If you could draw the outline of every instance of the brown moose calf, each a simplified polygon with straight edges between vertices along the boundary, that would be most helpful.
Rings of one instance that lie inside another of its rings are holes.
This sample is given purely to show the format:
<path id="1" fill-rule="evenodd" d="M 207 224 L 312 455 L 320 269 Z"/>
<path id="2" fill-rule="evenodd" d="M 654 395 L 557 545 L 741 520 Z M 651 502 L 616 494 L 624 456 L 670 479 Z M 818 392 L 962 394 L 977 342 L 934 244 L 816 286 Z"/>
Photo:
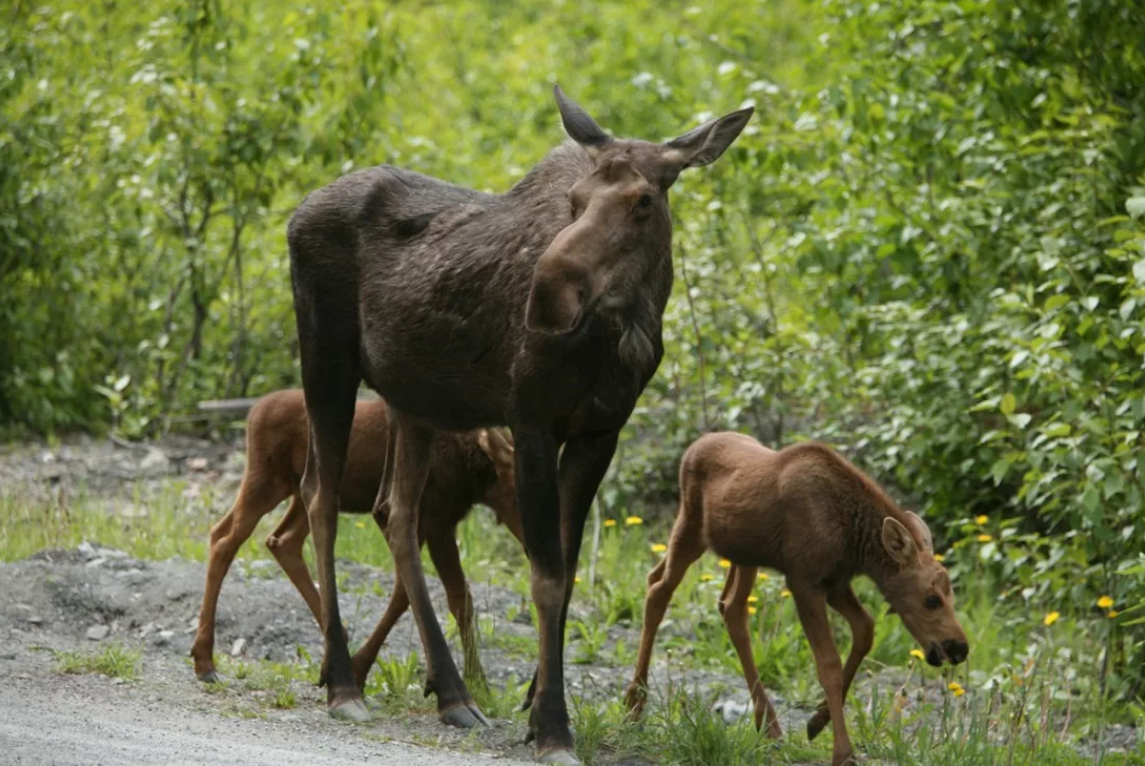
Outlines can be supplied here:
<path id="1" fill-rule="evenodd" d="M 934 558 L 930 531 L 918 515 L 903 511 L 879 486 L 836 452 L 816 443 L 804 443 L 773 452 L 745 434 L 717 433 L 701 437 L 685 452 L 680 469 L 680 507 L 665 557 L 649 575 L 642 637 L 634 678 L 625 697 L 634 718 L 643 710 L 653 641 L 673 594 L 688 567 L 708 549 L 733 562 L 718 606 L 739 657 L 755 708 L 755 725 L 761 729 L 765 715 L 769 737 L 781 735 L 776 713 L 757 675 L 750 644 L 747 603 L 760 566 L 784 573 L 816 661 L 818 676 L 827 697 L 807 724 L 808 737 L 813 739 L 830 720 L 834 731 L 833 766 L 851 762 L 853 752 L 843 718 L 843 701 L 858 667 L 873 644 L 874 622 L 858 601 L 850 584 L 855 575 L 869 575 L 924 650 L 929 665 L 958 664 L 968 656 L 968 642 L 954 611 L 950 575 Z M 845 665 L 841 664 L 826 616 L 828 604 L 849 622 L 854 640 Z"/>
<path id="2" fill-rule="evenodd" d="M 290 496 L 292 502 L 280 523 L 266 539 L 266 545 L 293 582 L 321 626 L 321 602 L 301 550 L 311 529 L 299 492 L 307 455 L 309 424 L 302 390 L 275 391 L 258 401 L 248 415 L 246 468 L 234 507 L 212 528 L 205 591 L 197 634 L 191 651 L 198 679 L 208 682 L 218 680 L 213 660 L 216 606 L 222 582 L 239 548 L 250 537 L 260 519 Z M 520 542 L 522 534 L 514 496 L 514 449 L 495 428 L 460 433 L 441 432 L 434 439 L 428 479 L 418 510 L 419 544 L 426 544 L 445 588 L 450 611 L 457 620 L 465 654 L 466 676 L 481 677 L 473 626 L 473 610 L 456 543 L 456 528 L 475 502 L 487 504 Z M 342 512 L 371 513 L 379 488 L 389 440 L 389 418 L 385 401 L 357 402 L 339 499 Z M 410 604 L 399 576 L 390 602 L 376 629 L 353 659 L 354 677 L 360 689 L 391 628 Z M 385 519 L 374 518 L 385 532 Z"/>

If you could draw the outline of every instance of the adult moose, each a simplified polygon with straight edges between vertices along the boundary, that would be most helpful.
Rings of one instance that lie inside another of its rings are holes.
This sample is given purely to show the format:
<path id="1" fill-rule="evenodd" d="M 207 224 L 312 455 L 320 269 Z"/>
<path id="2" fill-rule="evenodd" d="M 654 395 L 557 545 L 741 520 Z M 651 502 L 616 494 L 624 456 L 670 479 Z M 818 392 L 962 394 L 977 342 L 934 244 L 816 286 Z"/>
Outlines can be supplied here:
<path id="1" fill-rule="evenodd" d="M 416 509 L 424 486 L 434 431 L 508 425 L 514 433 L 517 501 L 532 572 L 531 588 L 539 623 L 539 664 L 529 698 L 529 730 L 540 759 L 575 764 L 565 698 L 562 659 L 565 622 L 587 510 L 615 452 L 618 434 L 662 358 L 661 322 L 673 279 L 668 191 L 682 169 L 712 164 L 736 138 L 752 114 L 750 107 L 712 120 L 665 144 L 611 138 L 556 86 L 555 97 L 569 141 L 552 150 L 511 190 L 498 196 L 461 188 L 409 171 L 383 165 L 348 175 L 311 194 L 293 215 L 288 232 L 305 396 L 312 426 L 302 491 L 315 541 L 325 640 L 323 675 L 331 714 L 363 720 L 368 715 L 354 681 L 339 615 L 333 556 L 340 484 L 358 385 L 363 379 L 390 403 L 392 428 L 375 514 L 388 515 L 387 538 L 411 604 L 426 655 L 427 693 L 436 692 L 441 719 L 458 727 L 486 723 L 458 673 L 431 604 L 418 554 Z"/>

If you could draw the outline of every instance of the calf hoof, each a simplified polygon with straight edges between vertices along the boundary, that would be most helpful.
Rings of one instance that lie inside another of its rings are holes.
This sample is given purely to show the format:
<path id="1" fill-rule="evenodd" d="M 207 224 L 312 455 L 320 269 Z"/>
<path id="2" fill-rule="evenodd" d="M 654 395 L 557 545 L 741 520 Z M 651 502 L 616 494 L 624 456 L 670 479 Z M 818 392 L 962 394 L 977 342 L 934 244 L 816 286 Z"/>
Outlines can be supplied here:
<path id="1" fill-rule="evenodd" d="M 806 729 L 808 740 L 813 741 L 821 732 L 830 720 L 830 714 L 828 710 L 820 709 L 808 720 Z"/>
<path id="2" fill-rule="evenodd" d="M 646 701 L 646 692 L 644 688 L 634 683 L 628 687 L 625 696 L 625 704 L 628 711 L 627 719 L 631 721 L 636 721 L 641 717 L 643 708 Z"/>
<path id="3" fill-rule="evenodd" d="M 557 764 L 560 766 L 580 766 L 581 762 L 571 748 L 556 748 L 545 751 L 536 753 L 536 759 L 539 763 L 548 764 Z"/>
<path id="4" fill-rule="evenodd" d="M 221 680 L 214 668 L 196 672 L 196 676 L 199 681 L 208 684 L 216 684 L 221 682 Z"/>
<path id="5" fill-rule="evenodd" d="M 333 719 L 362 723 L 370 721 L 370 715 L 362 699 L 357 697 L 331 702 L 328 708 L 328 713 Z"/>
<path id="6" fill-rule="evenodd" d="M 440 719 L 448 725 L 459 728 L 468 729 L 481 725 L 487 728 L 492 728 L 491 724 L 476 705 L 471 702 L 456 704 L 439 712 Z"/>
<path id="7" fill-rule="evenodd" d="M 832 766 L 856 766 L 860 763 L 860 759 L 851 751 L 834 754 L 832 761 Z"/>

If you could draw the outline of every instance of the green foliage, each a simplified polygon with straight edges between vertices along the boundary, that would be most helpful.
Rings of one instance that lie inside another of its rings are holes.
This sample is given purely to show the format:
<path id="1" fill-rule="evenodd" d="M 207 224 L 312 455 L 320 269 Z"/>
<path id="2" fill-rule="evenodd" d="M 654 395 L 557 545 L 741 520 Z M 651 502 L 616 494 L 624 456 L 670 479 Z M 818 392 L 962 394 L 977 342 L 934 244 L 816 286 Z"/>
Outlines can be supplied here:
<path id="1" fill-rule="evenodd" d="M 87 652 L 81 651 L 72 652 L 60 651 L 53 651 L 57 671 L 66 674 L 100 674 L 108 677 L 132 681 L 138 678 L 142 653 L 137 649 L 125 647 L 118 643 L 110 643 L 97 650 Z"/>

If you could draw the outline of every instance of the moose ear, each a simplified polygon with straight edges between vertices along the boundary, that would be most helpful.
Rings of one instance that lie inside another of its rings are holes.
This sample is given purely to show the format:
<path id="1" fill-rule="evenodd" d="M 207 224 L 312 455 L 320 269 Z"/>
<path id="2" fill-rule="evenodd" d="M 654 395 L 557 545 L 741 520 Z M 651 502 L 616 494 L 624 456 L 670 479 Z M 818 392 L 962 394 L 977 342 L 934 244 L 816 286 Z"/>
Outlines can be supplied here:
<path id="1" fill-rule="evenodd" d="M 554 85 L 554 94 L 561 116 L 564 127 L 569 136 L 578 143 L 591 150 L 598 149 L 613 141 L 584 109 L 568 98 L 559 85 Z"/>
<path id="2" fill-rule="evenodd" d="M 572 331 L 578 324 L 586 298 L 586 277 L 570 266 L 557 264 L 547 264 L 541 260 L 536 268 L 526 310 L 526 328 L 532 331 L 553 334 L 562 334 Z"/>
<path id="3" fill-rule="evenodd" d="M 922 543 L 924 548 L 928 552 L 933 553 L 933 539 L 929 528 L 923 519 L 914 512 L 907 511 L 906 514 L 909 526 L 913 529 Z"/>
<path id="4" fill-rule="evenodd" d="M 710 164 L 720 157 L 739 135 L 754 112 L 754 107 L 747 107 L 706 123 L 667 143 L 666 147 L 679 153 L 682 168 L 704 166 Z"/>
<path id="5" fill-rule="evenodd" d="M 902 565 L 906 565 L 917 559 L 918 553 L 918 548 L 914 538 L 906 527 L 894 518 L 888 517 L 884 520 L 881 537 L 884 547 L 892 559 Z"/>

